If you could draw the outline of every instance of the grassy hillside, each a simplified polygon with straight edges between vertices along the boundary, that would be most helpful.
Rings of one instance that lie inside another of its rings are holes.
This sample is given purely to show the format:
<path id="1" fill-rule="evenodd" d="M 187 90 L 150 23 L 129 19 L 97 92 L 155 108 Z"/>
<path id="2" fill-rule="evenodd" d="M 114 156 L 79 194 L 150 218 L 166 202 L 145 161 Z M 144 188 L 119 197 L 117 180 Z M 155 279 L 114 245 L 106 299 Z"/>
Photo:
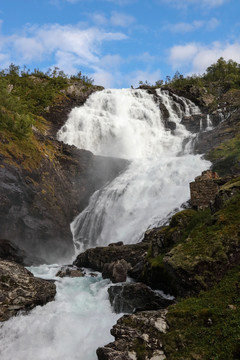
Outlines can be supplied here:
<path id="1" fill-rule="evenodd" d="M 38 70 L 31 72 L 26 70 L 20 71 L 20 67 L 11 64 L 8 69 L 0 72 L 0 153 L 3 157 L 5 162 L 28 169 L 36 168 L 44 156 L 53 157 L 53 149 L 50 142 L 41 142 L 38 135 L 47 133 L 49 125 L 42 115 L 47 111 L 49 107 L 61 103 L 67 96 L 63 91 L 73 84 L 76 84 L 84 90 L 92 87 L 93 80 L 79 74 L 77 76 L 69 78 L 61 71 L 56 68 L 45 73 Z"/>

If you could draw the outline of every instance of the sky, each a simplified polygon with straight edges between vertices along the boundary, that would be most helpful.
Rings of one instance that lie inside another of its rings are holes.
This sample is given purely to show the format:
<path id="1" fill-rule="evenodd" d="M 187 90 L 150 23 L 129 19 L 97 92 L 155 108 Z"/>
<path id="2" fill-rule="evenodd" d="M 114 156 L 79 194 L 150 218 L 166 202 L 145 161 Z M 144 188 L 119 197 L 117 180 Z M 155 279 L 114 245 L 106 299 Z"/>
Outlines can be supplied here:
<path id="1" fill-rule="evenodd" d="M 140 81 L 147 81 L 152 84 L 161 79 L 165 80 L 167 75 L 172 77 L 178 70 L 182 75 L 201 74 L 221 56 L 226 60 L 231 59 L 240 63 L 240 0 L 0 0 L 0 69 L 5 69 L 12 63 L 32 69 L 36 68 L 45 71 L 56 66 L 69 75 L 75 74 L 80 71 L 85 75 L 94 79 L 95 85 L 102 85 L 107 88 L 126 88 L 132 86 L 137 87 Z"/>

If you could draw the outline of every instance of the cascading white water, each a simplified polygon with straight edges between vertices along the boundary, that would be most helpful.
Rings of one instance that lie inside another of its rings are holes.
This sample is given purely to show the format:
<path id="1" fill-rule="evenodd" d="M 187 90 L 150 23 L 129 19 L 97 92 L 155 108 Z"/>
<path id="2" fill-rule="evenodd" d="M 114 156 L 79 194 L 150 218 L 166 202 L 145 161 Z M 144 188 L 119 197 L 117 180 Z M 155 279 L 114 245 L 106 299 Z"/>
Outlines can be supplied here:
<path id="1" fill-rule="evenodd" d="M 190 154 L 192 135 L 180 124 L 182 116 L 188 116 L 200 111 L 190 101 L 174 96 L 175 102 L 167 92 L 158 92 L 155 103 L 153 96 L 142 90 L 105 90 L 91 96 L 83 107 L 74 109 L 71 113 L 67 122 L 59 134 L 59 139 L 82 148 L 90 150 L 97 154 L 131 159 L 128 168 L 113 181 L 91 196 L 89 205 L 72 223 L 76 249 L 122 240 L 126 243 L 138 241 L 147 227 L 159 225 L 166 217 L 189 198 L 188 183 L 203 170 L 209 167 L 209 163 L 198 156 Z M 93 278 L 89 276 L 84 278 L 58 279 L 56 300 L 43 307 L 37 307 L 26 316 L 20 315 L 9 320 L 0 329 L 0 360 L 23 360 L 93 360 L 97 358 L 95 351 L 98 346 L 102 346 L 112 340 L 109 331 L 120 315 L 113 314 L 108 300 L 107 291 L 110 282 L 99 277 Z M 59 267 L 54 266 L 42 266 L 30 269 L 36 276 L 54 279 Z M 159 104 L 164 105 L 169 115 L 167 120 L 176 124 L 175 131 L 166 130 Z"/>
<path id="2" fill-rule="evenodd" d="M 174 100 L 167 91 L 158 90 L 156 99 L 144 90 L 125 90 L 106 90 L 93 94 L 83 107 L 75 108 L 71 113 L 67 122 L 59 132 L 59 139 L 69 144 L 73 144 L 80 148 L 87 149 L 98 155 L 112 156 L 131 160 L 127 170 L 102 189 L 96 192 L 91 198 L 88 207 L 72 222 L 71 227 L 77 252 L 98 245 L 105 245 L 111 242 L 123 241 L 125 243 L 134 243 L 140 240 L 145 230 L 150 226 L 159 226 L 173 210 L 179 208 L 189 197 L 188 183 L 210 164 L 198 156 L 189 153 L 190 146 L 186 146 L 183 152 L 183 143 L 191 140 L 192 136 L 181 123 L 183 116 L 200 113 L 200 109 L 190 101 L 174 95 Z M 165 130 L 164 121 L 170 121 L 176 123 L 175 131 Z M 160 103 L 164 105 L 168 113 L 168 119 L 164 119 L 160 107 Z"/>
<path id="3" fill-rule="evenodd" d="M 107 290 L 110 284 L 110 280 L 103 280 L 101 276 L 91 277 L 90 274 L 82 278 L 65 278 L 61 279 L 54 276 L 61 267 L 56 265 L 50 266 L 45 265 L 38 267 L 29 269 L 35 276 L 47 279 L 56 279 L 57 293 L 54 301 L 42 307 L 38 306 L 27 315 L 19 315 L 9 320 L 0 327 L 0 360 L 7 360 L 93 360 L 97 359 L 96 353 L 96 349 L 113 340 L 109 330 L 121 315 L 113 313 L 109 302 Z"/>

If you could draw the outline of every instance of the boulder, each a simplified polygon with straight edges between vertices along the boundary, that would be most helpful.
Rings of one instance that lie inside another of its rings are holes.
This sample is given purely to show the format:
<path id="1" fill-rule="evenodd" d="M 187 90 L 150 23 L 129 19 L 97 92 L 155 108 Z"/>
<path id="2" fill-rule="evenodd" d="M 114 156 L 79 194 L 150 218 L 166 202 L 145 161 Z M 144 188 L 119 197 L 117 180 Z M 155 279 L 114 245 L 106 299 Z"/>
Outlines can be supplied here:
<path id="1" fill-rule="evenodd" d="M 173 303 L 173 300 L 168 299 L 159 294 L 146 285 L 142 283 L 131 283 L 129 284 L 119 285 L 115 286 L 111 286 L 108 290 L 110 302 L 115 312 L 118 313 L 124 312 L 125 313 L 131 313 L 135 310 L 154 310 L 166 308 L 168 306 Z"/>
<path id="2" fill-rule="evenodd" d="M 191 204 L 193 208 L 198 210 L 202 210 L 208 207 L 210 207 L 211 203 L 215 200 L 216 195 L 219 191 L 219 186 L 218 181 L 219 177 L 217 173 L 210 170 L 209 170 L 202 172 L 202 175 L 195 178 L 195 181 L 190 183 L 191 203 Z"/>
<path id="3" fill-rule="evenodd" d="M 71 278 L 78 277 L 83 277 L 85 276 L 84 272 L 80 271 L 82 270 L 67 267 L 67 268 L 65 267 L 58 271 L 59 272 L 55 275 L 58 277 L 62 277 L 60 278 L 67 277 L 73 277 Z"/>
<path id="4" fill-rule="evenodd" d="M 124 245 L 113 246 L 99 247 L 89 249 L 82 253 L 78 255 L 76 259 L 73 264 L 79 268 L 84 267 L 91 268 L 98 271 L 102 272 L 104 268 L 105 264 L 110 264 L 122 259 L 123 259 L 133 267 L 138 263 L 143 260 L 145 256 L 149 246 L 148 242 L 141 242 L 136 244 Z"/>
<path id="5" fill-rule="evenodd" d="M 104 265 L 102 273 L 104 279 L 105 278 L 110 278 L 113 283 L 121 282 L 125 282 L 127 277 L 128 272 L 132 269 L 130 268 L 132 268 L 130 263 L 123 259 L 110 263 L 111 264 L 107 263 Z"/>
<path id="6" fill-rule="evenodd" d="M 20 311 L 28 311 L 39 305 L 43 305 L 50 301 L 54 300 L 56 292 L 56 287 L 53 282 L 37 278 L 34 277 L 32 273 L 19 264 L 6 260 L 0 260 L 0 321 L 4 321 L 15 315 Z"/>
<path id="7" fill-rule="evenodd" d="M 157 311 L 144 311 L 131 315 L 125 315 L 118 320 L 116 325 L 112 327 L 111 334 L 115 337 L 115 341 L 102 347 L 97 349 L 97 355 L 99 360 L 135 360 L 139 359 L 150 360 L 165 360 L 166 358 L 164 352 L 162 339 L 167 330 L 168 326 L 166 320 L 167 310 L 159 310 Z"/>
<path id="8" fill-rule="evenodd" d="M 13 261 L 22 265 L 29 266 L 35 264 L 39 264 L 44 263 L 44 261 L 40 259 L 30 255 L 8 240 L 4 239 L 0 239 L 0 259 L 6 260 Z"/>

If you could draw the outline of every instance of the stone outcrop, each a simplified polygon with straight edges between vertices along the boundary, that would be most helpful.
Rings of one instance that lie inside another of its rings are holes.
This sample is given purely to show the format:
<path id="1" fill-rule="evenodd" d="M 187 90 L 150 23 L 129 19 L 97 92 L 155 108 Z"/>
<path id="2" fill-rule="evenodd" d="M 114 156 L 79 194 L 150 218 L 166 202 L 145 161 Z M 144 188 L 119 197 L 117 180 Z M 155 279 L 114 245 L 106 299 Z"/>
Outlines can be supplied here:
<path id="1" fill-rule="evenodd" d="M 130 263 L 123 259 L 121 259 L 114 262 L 108 263 L 105 264 L 102 271 L 103 278 L 110 278 L 110 279 L 113 283 L 124 282 L 126 281 L 127 275 L 128 273 L 132 268 Z"/>
<path id="2" fill-rule="evenodd" d="M 167 310 L 159 310 L 157 311 L 145 311 L 130 315 L 126 315 L 119 319 L 112 329 L 111 334 L 115 337 L 115 341 L 101 348 L 97 348 L 97 355 L 99 360 L 136 360 L 140 359 L 151 360 L 162 360 L 166 359 L 163 348 L 162 337 L 166 332 L 168 327 L 166 320 Z"/>
<path id="3" fill-rule="evenodd" d="M 191 206 L 195 209 L 198 210 L 202 210 L 208 207 L 210 207 L 210 205 L 215 199 L 216 195 L 219 191 L 219 177 L 217 173 L 210 171 L 212 170 L 207 170 L 202 173 L 202 175 L 195 178 L 195 181 L 190 183 L 191 202 Z"/>
<path id="4" fill-rule="evenodd" d="M 16 263 L 5 260 L 0 260 L 0 321 L 4 321 L 15 315 L 20 311 L 28 311 L 39 305 L 43 305 L 50 301 L 54 300 L 56 291 L 56 287 L 54 283 L 43 279 L 36 278 L 26 269 L 22 266 Z"/>
<path id="5" fill-rule="evenodd" d="M 219 145 L 227 141 L 232 139 L 239 133 L 240 127 L 240 111 L 239 107 L 234 109 L 229 109 L 229 112 L 224 112 L 224 114 L 220 112 L 221 116 L 221 120 L 218 126 L 217 126 L 210 131 L 206 132 L 200 133 L 198 135 L 197 141 L 195 142 L 194 149 L 195 153 L 204 154 L 209 152 Z M 218 113 L 213 116 L 219 117 Z M 227 172 L 230 173 L 230 167 Z"/>
<path id="6" fill-rule="evenodd" d="M 150 287 L 142 283 L 132 283 L 128 284 L 111 286 L 108 290 L 110 302 L 113 308 L 116 313 L 131 313 L 135 310 L 156 310 L 165 308 L 174 302 L 173 301 L 164 297 L 158 293 L 153 291 Z"/>
<path id="7" fill-rule="evenodd" d="M 69 267 L 62 267 L 61 270 L 59 270 L 55 276 L 57 277 L 61 277 L 61 278 L 65 277 L 69 277 L 73 278 L 78 277 L 84 277 L 85 275 L 86 274 L 82 271 L 78 269 L 71 267 L 67 266 Z"/>
<path id="8" fill-rule="evenodd" d="M 113 245 L 105 247 L 98 247 L 86 250 L 84 253 L 79 254 L 75 261 L 74 260 L 74 265 L 78 267 L 84 267 L 91 268 L 98 271 L 102 272 L 104 268 L 106 269 L 110 263 L 115 263 L 118 261 L 123 259 L 129 264 L 133 267 L 137 264 L 144 259 L 149 245 L 145 241 L 140 243 L 127 245 L 121 245 L 117 244 L 117 246 L 113 246 Z"/>
<path id="9" fill-rule="evenodd" d="M 45 119 L 48 120 L 51 125 L 48 131 L 48 135 L 55 137 L 59 129 L 63 126 L 66 121 L 71 110 L 76 107 L 83 105 L 89 96 L 94 92 L 99 91 L 104 88 L 100 86 L 90 86 L 88 87 L 77 82 L 75 83 L 70 82 L 72 83 L 65 89 L 61 91 L 64 96 L 55 104 L 52 106 L 47 108 L 43 114 L 42 114 Z"/>
<path id="10" fill-rule="evenodd" d="M 190 116 L 184 116 L 182 119 L 181 124 L 185 126 L 187 130 L 193 133 L 199 133 L 204 132 L 204 135 L 211 127 L 215 127 L 221 122 L 222 118 L 220 114 L 216 115 L 212 115 L 210 116 L 206 114 L 194 114 Z"/>

